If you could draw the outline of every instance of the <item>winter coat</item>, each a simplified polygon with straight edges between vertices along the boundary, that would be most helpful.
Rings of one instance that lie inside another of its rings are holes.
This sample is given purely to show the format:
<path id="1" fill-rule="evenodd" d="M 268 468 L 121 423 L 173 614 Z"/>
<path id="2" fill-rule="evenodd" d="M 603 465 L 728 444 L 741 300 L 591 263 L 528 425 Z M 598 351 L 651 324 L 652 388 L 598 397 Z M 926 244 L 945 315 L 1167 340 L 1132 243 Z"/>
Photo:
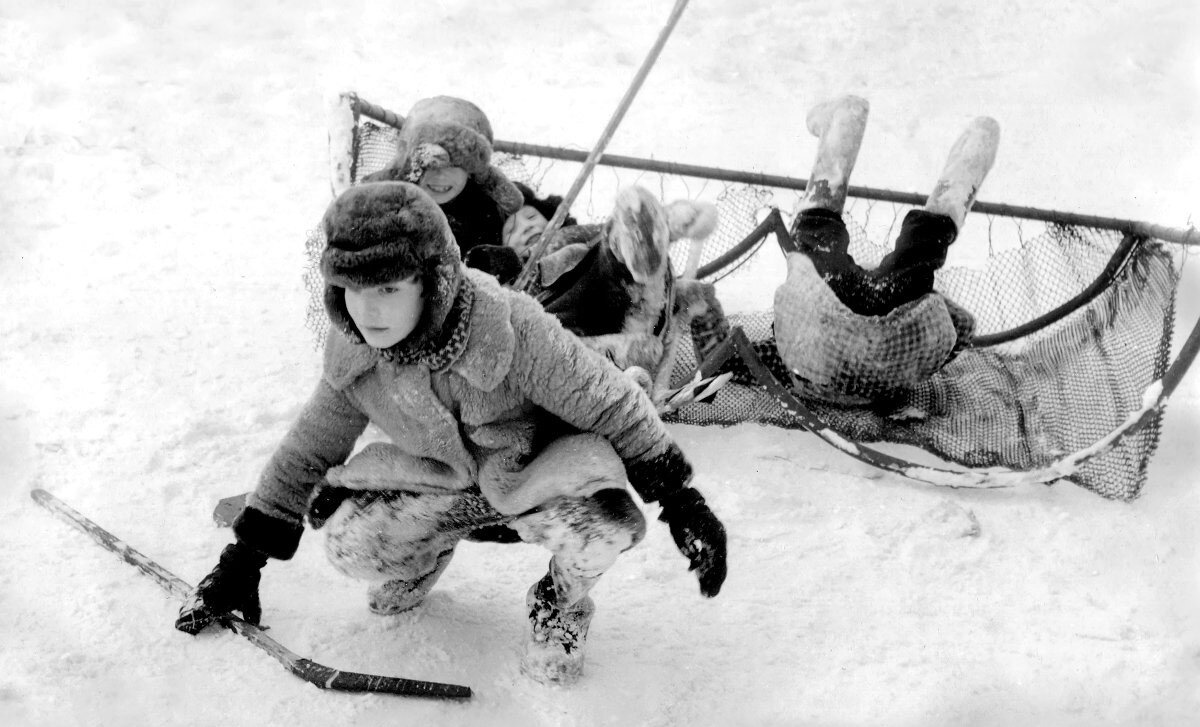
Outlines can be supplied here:
<path id="1" fill-rule="evenodd" d="M 503 246 L 503 227 L 507 214 L 475 181 L 469 181 L 458 196 L 440 206 L 447 218 L 454 237 L 464 257 L 472 249 L 478 246 Z"/>
<path id="2" fill-rule="evenodd" d="M 338 478 L 339 469 L 370 422 L 392 440 L 376 459 L 394 487 L 416 491 L 457 491 L 476 485 L 499 512 L 513 515 L 563 492 L 524 493 L 525 470 L 554 439 L 576 431 L 594 432 L 605 439 L 625 466 L 630 482 L 642 498 L 650 502 L 687 484 L 691 470 L 658 416 L 650 399 L 634 382 L 568 332 L 527 295 L 507 290 L 486 274 L 461 268 L 463 284 L 474 288 L 465 348 L 447 367 L 437 371 L 422 363 L 401 364 L 333 328 L 325 348 L 323 376 L 308 404 L 271 459 L 247 504 L 269 517 L 298 527 L 313 489 L 328 475 L 343 486 L 378 488 L 381 479 Z M 264 549 L 277 557 L 289 557 L 288 548 Z M 604 452 L 583 455 L 603 458 Z"/>
<path id="3" fill-rule="evenodd" d="M 540 259 L 531 294 L 570 331 L 583 338 L 589 347 L 608 358 L 623 370 L 634 365 L 655 373 L 661 363 L 671 331 L 672 306 L 675 278 L 668 261 L 661 276 L 647 283 L 637 283 L 626 267 L 613 253 L 609 224 L 591 224 L 562 228 L 548 247 L 549 252 Z"/>
<path id="4" fill-rule="evenodd" d="M 975 326 L 970 314 L 936 291 L 899 306 L 885 315 L 863 315 L 850 310 L 829 287 L 806 254 L 792 253 L 787 256 L 787 279 L 776 291 L 774 306 L 774 330 L 779 354 L 789 369 L 793 386 L 806 398 L 842 405 L 858 405 L 894 399 L 929 378 L 957 354 Z"/>

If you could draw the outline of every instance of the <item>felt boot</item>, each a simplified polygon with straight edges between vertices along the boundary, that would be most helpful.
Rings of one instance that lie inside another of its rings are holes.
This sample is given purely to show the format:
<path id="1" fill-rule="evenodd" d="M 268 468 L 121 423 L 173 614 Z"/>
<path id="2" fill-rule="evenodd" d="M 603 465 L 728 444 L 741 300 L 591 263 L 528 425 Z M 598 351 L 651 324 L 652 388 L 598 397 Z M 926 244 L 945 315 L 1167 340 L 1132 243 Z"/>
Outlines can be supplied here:
<path id="1" fill-rule="evenodd" d="M 976 117 L 959 137 L 950 152 L 943 171 L 925 205 L 927 211 L 948 216 L 960 230 L 983 182 L 994 162 L 1001 132 L 998 123 L 990 117 Z"/>
<path id="2" fill-rule="evenodd" d="M 812 107 L 806 118 L 806 124 L 811 133 L 819 138 L 817 154 L 805 191 L 797 210 L 821 208 L 840 213 L 844 206 L 848 184 L 861 144 L 869 111 L 869 102 L 857 96 L 845 95 Z"/>
<path id="3" fill-rule="evenodd" d="M 594 611 L 594 605 L 591 597 L 585 596 L 574 604 L 567 606 L 561 604 L 550 573 L 529 589 L 527 599 L 531 632 L 521 662 L 521 671 L 536 681 L 547 684 L 569 685 L 577 681 L 582 674 L 586 636 Z"/>

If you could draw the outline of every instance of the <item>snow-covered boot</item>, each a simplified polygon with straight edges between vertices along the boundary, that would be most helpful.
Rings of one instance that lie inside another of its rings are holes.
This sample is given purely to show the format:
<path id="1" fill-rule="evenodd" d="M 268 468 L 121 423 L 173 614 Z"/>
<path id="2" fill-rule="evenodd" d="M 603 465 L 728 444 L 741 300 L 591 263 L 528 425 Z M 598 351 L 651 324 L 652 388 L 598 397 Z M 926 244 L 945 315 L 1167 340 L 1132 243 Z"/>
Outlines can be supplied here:
<path id="1" fill-rule="evenodd" d="M 999 123 L 991 117 L 976 117 L 959 137 L 949 153 L 945 167 L 925 206 L 926 211 L 949 216 L 960 231 L 967 214 L 975 200 L 980 186 L 994 163 L 1000 135 Z"/>
<path id="2" fill-rule="evenodd" d="M 844 206 L 849 178 L 855 164 L 864 133 L 870 106 L 865 99 L 851 95 L 845 95 L 812 107 L 806 118 L 806 124 L 810 132 L 819 138 L 817 154 L 804 194 L 796 211 L 821 208 L 840 213 Z"/>
<path id="3" fill-rule="evenodd" d="M 432 570 L 416 579 L 403 579 L 397 578 L 373 584 L 368 588 L 368 608 L 374 613 L 381 615 L 395 615 L 411 609 L 420 604 L 449 565 L 454 552 L 452 548 L 439 554 Z"/>
<path id="4" fill-rule="evenodd" d="M 521 663 L 521 672 L 541 683 L 567 685 L 576 682 L 582 674 L 586 636 L 594 611 L 594 602 L 587 595 L 571 606 L 561 606 L 551 575 L 547 574 L 529 590 L 527 597 L 531 632 Z"/>
<path id="5" fill-rule="evenodd" d="M 635 186 L 620 190 L 615 201 L 608 237 L 609 248 L 628 270 L 635 281 L 641 284 L 648 284 L 663 278 L 668 260 L 668 250 L 671 234 L 667 212 L 659 201 L 643 188 Z"/>

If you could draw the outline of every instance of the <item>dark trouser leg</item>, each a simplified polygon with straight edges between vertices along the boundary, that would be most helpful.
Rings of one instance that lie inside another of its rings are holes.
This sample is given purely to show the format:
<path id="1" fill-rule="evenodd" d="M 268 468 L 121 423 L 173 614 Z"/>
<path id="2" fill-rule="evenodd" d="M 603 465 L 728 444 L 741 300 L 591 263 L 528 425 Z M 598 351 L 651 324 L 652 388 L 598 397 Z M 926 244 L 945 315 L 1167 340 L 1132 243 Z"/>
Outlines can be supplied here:
<path id="1" fill-rule="evenodd" d="M 813 209 L 800 212 L 793 225 L 793 234 L 801 251 L 808 255 L 817 271 L 828 284 L 844 305 L 860 315 L 880 316 L 933 291 L 934 273 L 944 264 L 949 248 L 958 232 L 950 217 L 921 210 L 912 210 L 906 215 L 894 248 L 874 270 L 864 270 L 847 251 L 849 237 L 841 215 L 824 209 Z"/>
<path id="2" fill-rule="evenodd" d="M 933 290 L 934 275 L 945 263 L 949 248 L 957 236 L 957 228 L 951 217 L 919 209 L 908 211 L 892 250 L 870 274 L 879 288 L 890 291 L 892 299 L 885 301 L 893 308 L 915 300 Z"/>
<path id="3" fill-rule="evenodd" d="M 537 296 L 545 310 L 555 316 L 566 329 L 582 337 L 617 333 L 621 331 L 632 302 L 629 291 L 634 279 L 604 244 L 596 242 L 588 251 L 580 262 Z"/>

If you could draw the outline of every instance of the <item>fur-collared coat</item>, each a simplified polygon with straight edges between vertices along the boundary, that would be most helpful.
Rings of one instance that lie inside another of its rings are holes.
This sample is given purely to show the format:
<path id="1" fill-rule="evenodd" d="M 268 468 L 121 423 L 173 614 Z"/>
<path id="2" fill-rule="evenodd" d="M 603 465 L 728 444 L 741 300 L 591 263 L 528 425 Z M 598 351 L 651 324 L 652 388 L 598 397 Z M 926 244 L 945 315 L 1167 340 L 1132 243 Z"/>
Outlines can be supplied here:
<path id="1" fill-rule="evenodd" d="M 636 383 L 574 337 L 528 296 L 501 288 L 491 276 L 463 268 L 463 284 L 475 287 L 467 343 L 462 353 L 445 368 L 435 371 L 423 364 L 397 364 L 370 347 L 332 329 L 325 351 L 323 376 L 305 409 L 270 461 L 247 505 L 273 520 L 299 527 L 312 491 L 327 475 L 343 486 L 377 489 L 383 479 L 409 490 L 455 491 L 477 484 L 489 502 L 504 514 L 513 514 L 563 492 L 521 492 L 529 479 L 523 472 L 553 440 L 576 430 L 595 433 L 606 440 L 624 465 L 630 483 L 644 500 L 653 501 L 688 484 L 691 469 L 659 418 L 650 399 Z M 380 478 L 359 478 L 341 469 L 369 422 L 388 435 L 392 444 L 374 450 Z M 276 557 L 289 557 L 296 544 L 259 542 L 260 548 Z M 605 453 L 592 451 L 581 456 L 603 458 Z"/>

